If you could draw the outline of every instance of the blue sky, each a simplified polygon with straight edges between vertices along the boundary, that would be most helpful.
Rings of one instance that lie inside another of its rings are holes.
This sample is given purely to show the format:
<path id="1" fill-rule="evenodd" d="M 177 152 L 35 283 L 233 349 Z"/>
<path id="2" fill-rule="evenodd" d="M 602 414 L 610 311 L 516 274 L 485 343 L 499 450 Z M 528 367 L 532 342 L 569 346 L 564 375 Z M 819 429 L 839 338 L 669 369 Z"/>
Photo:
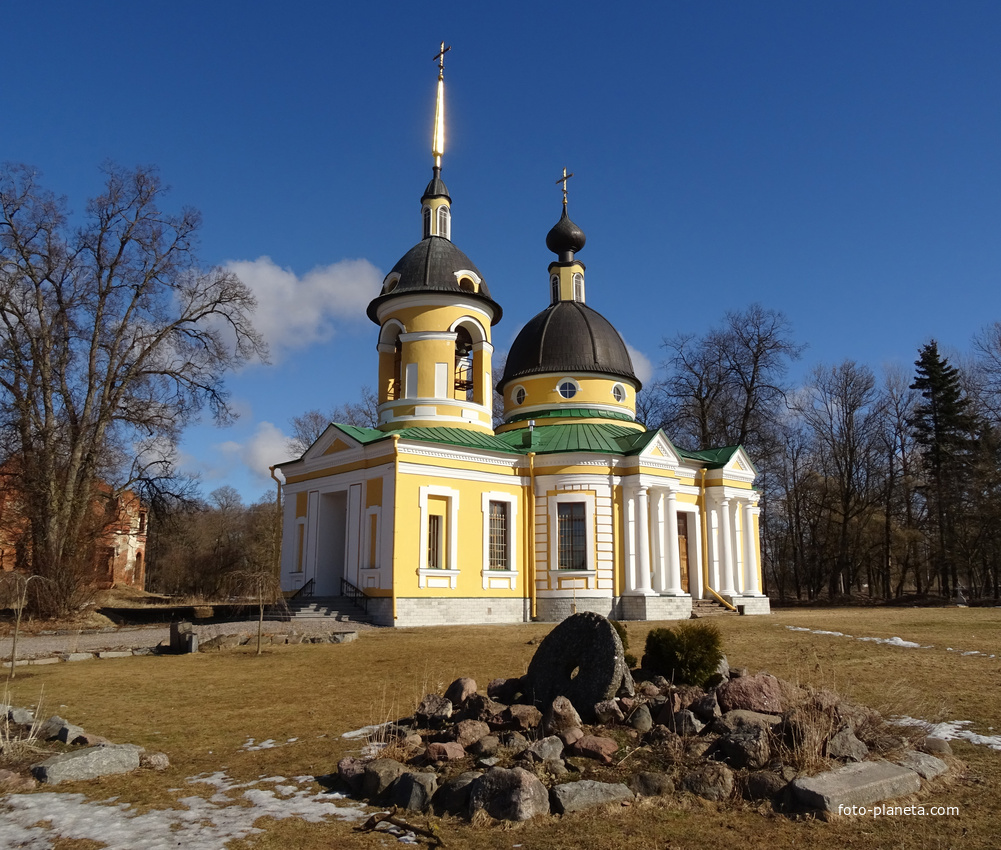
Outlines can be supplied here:
<path id="1" fill-rule="evenodd" d="M 228 382 L 240 419 L 231 427 L 196 426 L 184 438 L 185 464 L 201 474 L 205 491 L 230 483 L 252 500 L 270 487 L 266 464 L 287 459 L 282 445 L 291 415 L 352 400 L 362 385 L 374 384 L 376 328 L 363 314 L 384 275 L 419 238 L 419 197 L 429 177 L 437 43 L 453 45 L 446 59 L 447 137 L 443 176 L 453 197 L 453 240 L 477 264 L 506 314 L 494 331 L 496 348 L 505 351 L 523 323 L 548 304 L 545 235 L 561 211 L 556 178 L 565 164 L 576 176 L 570 183 L 570 214 L 587 235 L 588 304 L 607 316 L 637 353 L 640 372 L 662 360 L 661 340 L 679 331 L 703 332 L 731 309 L 756 301 L 787 313 L 798 340 L 809 344 L 800 368 L 852 358 L 878 368 L 894 361 L 910 370 L 919 346 L 934 336 L 947 351 L 966 352 L 973 333 L 1001 317 L 1001 61 L 1001 3 L 876 2 L 442 3 L 87 2 L 35 2 L 3 6 L 4 79 L 0 87 L 0 160 L 31 163 L 79 211 L 100 186 L 102 161 L 159 166 L 176 203 L 203 211 L 202 260 L 238 269 L 259 294 L 261 327 L 272 346 L 272 363 L 249 365 Z"/>

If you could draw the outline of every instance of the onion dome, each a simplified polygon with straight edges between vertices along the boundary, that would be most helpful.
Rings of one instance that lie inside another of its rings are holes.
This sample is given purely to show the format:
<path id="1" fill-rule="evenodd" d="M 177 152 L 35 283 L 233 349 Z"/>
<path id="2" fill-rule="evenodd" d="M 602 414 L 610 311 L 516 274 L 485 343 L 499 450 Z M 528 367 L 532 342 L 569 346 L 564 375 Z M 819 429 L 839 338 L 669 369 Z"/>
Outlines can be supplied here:
<path id="1" fill-rule="evenodd" d="M 406 295 L 425 293 L 446 293 L 486 303 L 492 311 L 492 325 L 501 319 L 502 309 L 492 298 L 488 288 L 479 271 L 469 258 L 449 240 L 438 236 L 428 236 L 408 251 L 396 264 L 388 275 L 381 294 L 371 301 L 367 309 L 367 316 L 379 325 L 378 309 L 387 300 Z"/>
<path id="2" fill-rule="evenodd" d="M 640 390 L 641 384 L 635 375 L 631 359 L 622 338 L 607 319 L 583 303 L 574 301 L 558 301 L 537 315 L 524 326 L 512 345 L 507 358 L 504 374 L 498 385 L 499 392 L 510 381 L 523 376 L 546 373 L 598 373 L 627 380 Z"/>
<path id="3" fill-rule="evenodd" d="M 581 250 L 585 245 L 586 237 L 582 230 L 569 218 L 565 203 L 560 219 L 547 234 L 546 243 L 548 248 L 559 256 L 560 262 L 572 262 L 574 253 Z"/>

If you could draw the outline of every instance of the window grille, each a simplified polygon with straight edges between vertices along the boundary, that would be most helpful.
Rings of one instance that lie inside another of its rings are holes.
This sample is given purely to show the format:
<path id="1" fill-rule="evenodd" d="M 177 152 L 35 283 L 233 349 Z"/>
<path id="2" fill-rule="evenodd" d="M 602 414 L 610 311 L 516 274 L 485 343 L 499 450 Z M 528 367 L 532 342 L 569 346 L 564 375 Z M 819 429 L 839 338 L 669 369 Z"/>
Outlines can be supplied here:
<path id="1" fill-rule="evenodd" d="M 508 547 L 508 529 L 509 519 L 508 514 L 509 506 L 506 502 L 496 501 L 489 501 L 489 570 L 504 570 L 509 569 Z"/>
<path id="2" fill-rule="evenodd" d="M 586 555 L 586 533 L 585 506 L 583 502 L 566 502 L 558 504 L 558 568 L 563 569 L 583 570 L 587 568 Z"/>
<path id="3" fill-rule="evenodd" d="M 443 517 L 440 515 L 432 514 L 428 516 L 427 565 L 427 569 L 439 569 L 443 568 L 442 550 L 442 535 Z"/>

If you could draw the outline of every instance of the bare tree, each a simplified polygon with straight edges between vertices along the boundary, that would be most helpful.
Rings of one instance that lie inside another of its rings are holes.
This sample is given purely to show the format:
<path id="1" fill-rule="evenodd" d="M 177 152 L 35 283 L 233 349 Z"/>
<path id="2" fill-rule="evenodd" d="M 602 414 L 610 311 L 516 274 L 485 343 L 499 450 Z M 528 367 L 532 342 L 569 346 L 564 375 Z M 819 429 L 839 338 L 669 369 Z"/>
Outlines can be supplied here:
<path id="1" fill-rule="evenodd" d="M 8 166 L 0 175 L 0 418 L 11 437 L 10 456 L 15 460 L 30 530 L 32 572 L 48 577 L 54 592 L 46 594 L 53 612 L 67 609 L 80 580 L 93 564 L 87 541 L 92 521 L 92 498 L 99 478 L 113 482 L 118 493 L 138 481 L 170 478 L 175 444 L 185 424 L 206 406 L 219 422 L 231 418 L 222 379 L 229 369 L 253 356 L 266 356 L 263 342 L 252 326 L 253 294 L 236 276 L 219 268 L 201 269 L 194 252 L 200 216 L 190 208 L 173 215 L 159 207 L 165 190 L 155 169 L 107 167 L 104 191 L 89 203 L 80 229 L 71 228 L 65 201 L 38 185 L 36 172 L 25 166 Z"/>
<path id="2" fill-rule="evenodd" d="M 292 434 L 286 444 L 287 452 L 296 457 L 301 456 L 322 434 L 331 423 L 345 424 L 360 427 L 376 427 L 378 423 L 378 399 L 373 389 L 367 385 L 360 389 L 360 401 L 341 404 L 326 413 L 319 409 L 312 409 L 292 418 L 290 422 Z"/>
<path id="3" fill-rule="evenodd" d="M 781 312 L 753 304 L 745 310 L 727 312 L 723 324 L 700 337 L 690 334 L 680 334 L 663 342 L 670 356 L 665 364 L 668 374 L 663 386 L 665 421 L 660 424 L 701 448 L 739 444 L 755 448 L 773 441 L 767 433 L 788 390 L 784 380 L 790 362 L 798 359 L 804 347 L 793 342 L 790 322 Z"/>
<path id="4" fill-rule="evenodd" d="M 818 444 L 818 463 L 832 492 L 837 532 L 837 543 L 828 589 L 832 597 L 847 590 L 854 578 L 859 562 L 856 544 L 861 522 L 871 512 L 879 499 L 880 445 L 880 402 L 873 373 L 867 366 L 848 360 L 834 367 L 817 366 L 798 404 L 798 408 Z"/>

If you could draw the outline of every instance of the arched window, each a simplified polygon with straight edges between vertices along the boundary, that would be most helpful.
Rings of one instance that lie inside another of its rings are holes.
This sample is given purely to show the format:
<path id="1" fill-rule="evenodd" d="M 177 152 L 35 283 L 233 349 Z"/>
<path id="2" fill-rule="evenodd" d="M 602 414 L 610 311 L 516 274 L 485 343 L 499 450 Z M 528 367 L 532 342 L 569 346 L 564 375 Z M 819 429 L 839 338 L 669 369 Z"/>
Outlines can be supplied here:
<path id="1" fill-rule="evenodd" d="M 560 300 L 560 283 L 559 276 L 554 274 L 551 278 L 551 303 L 554 304 Z"/>
<path id="2" fill-rule="evenodd" d="M 574 301 L 584 303 L 584 279 L 582 274 L 578 273 L 574 273 L 573 278 L 573 297 Z"/>
<path id="3" fill-rule="evenodd" d="M 438 207 L 437 216 L 437 235 L 450 240 L 450 218 L 448 206 L 444 204 Z"/>
<path id="4" fill-rule="evenodd" d="M 474 281 L 468 277 L 461 277 L 458 283 L 460 289 L 464 291 L 473 292 L 477 292 L 477 287 Z"/>
<path id="5" fill-rule="evenodd" d="M 397 335 L 395 341 L 392 384 L 388 394 L 389 400 L 397 400 L 402 398 L 402 343 L 399 335 Z"/>
<path id="6" fill-rule="evenodd" d="M 429 206 L 425 206 L 422 211 L 423 227 L 423 238 L 428 238 L 431 234 L 431 210 Z"/>
<path id="7" fill-rule="evenodd" d="M 475 382 L 473 358 L 473 342 L 470 333 L 463 325 L 456 329 L 455 358 L 455 398 L 465 400 L 475 400 Z"/>

